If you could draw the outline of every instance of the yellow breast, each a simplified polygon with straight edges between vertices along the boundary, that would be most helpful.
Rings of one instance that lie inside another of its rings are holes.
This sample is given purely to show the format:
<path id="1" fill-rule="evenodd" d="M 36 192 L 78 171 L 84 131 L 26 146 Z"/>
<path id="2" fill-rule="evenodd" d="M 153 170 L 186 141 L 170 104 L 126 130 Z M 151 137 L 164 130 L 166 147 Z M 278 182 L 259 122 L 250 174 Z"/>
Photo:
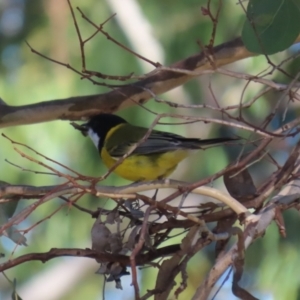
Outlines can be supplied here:
<path id="1" fill-rule="evenodd" d="M 190 151 L 180 149 L 182 150 L 178 150 L 164 153 L 160 153 L 143 155 L 130 155 L 119 164 L 114 171 L 119 176 L 131 181 L 148 181 L 165 178 L 169 176 L 176 168 L 179 163 L 189 155 Z M 113 167 L 116 163 L 118 159 L 111 157 L 105 146 L 105 142 L 103 147 L 102 147 L 100 155 L 104 163 L 109 169 Z M 106 141 L 120 126 L 124 126 L 121 124 L 113 128 L 108 132 L 106 136 Z"/>
<path id="2" fill-rule="evenodd" d="M 122 177 L 131 181 L 149 181 L 168 177 L 176 168 L 179 162 L 188 156 L 189 151 L 183 150 L 177 150 L 171 152 L 159 154 L 145 155 L 132 155 L 123 160 L 123 162 L 113 171 L 117 174 Z M 104 163 L 109 169 L 114 166 L 117 160 L 111 157 L 107 151 L 104 146 L 101 152 L 101 156 Z"/>

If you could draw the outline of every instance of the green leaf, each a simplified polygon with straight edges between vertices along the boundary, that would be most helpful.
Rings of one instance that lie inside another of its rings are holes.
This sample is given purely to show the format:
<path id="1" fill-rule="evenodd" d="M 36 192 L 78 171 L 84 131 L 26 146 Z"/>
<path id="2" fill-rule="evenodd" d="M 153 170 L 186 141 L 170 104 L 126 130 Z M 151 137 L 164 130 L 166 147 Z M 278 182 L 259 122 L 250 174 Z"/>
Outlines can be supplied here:
<path id="1" fill-rule="evenodd" d="M 292 0 L 297 7 L 300 12 L 300 0 Z"/>
<path id="2" fill-rule="evenodd" d="M 286 49 L 293 44 L 300 32 L 300 0 L 250 0 L 247 10 L 247 19 L 245 22 L 242 32 L 242 38 L 245 45 L 248 50 L 255 53 L 266 54 L 273 54 Z"/>

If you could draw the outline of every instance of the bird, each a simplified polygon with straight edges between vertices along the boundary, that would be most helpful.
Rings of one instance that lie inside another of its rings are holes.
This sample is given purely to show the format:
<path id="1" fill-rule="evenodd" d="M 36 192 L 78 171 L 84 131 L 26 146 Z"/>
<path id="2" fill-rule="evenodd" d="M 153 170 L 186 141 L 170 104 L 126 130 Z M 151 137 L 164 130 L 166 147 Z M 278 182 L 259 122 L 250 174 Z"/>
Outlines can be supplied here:
<path id="1" fill-rule="evenodd" d="M 148 181 L 153 181 L 159 179 L 164 179 L 170 176 L 176 168 L 179 163 L 190 155 L 193 151 L 201 149 L 211 145 L 223 144 L 232 141 L 237 140 L 237 138 L 224 137 L 208 139 L 189 138 L 179 135 L 167 132 L 156 130 L 152 130 L 147 138 L 143 139 L 150 129 L 133 125 L 129 123 L 121 117 L 113 114 L 102 113 L 91 117 L 88 122 L 80 125 L 76 124 L 72 124 L 74 128 L 79 130 L 85 136 L 89 136 L 98 150 L 102 160 L 108 169 L 112 168 L 123 157 L 123 161 L 112 171 L 123 178 L 133 182 Z"/>

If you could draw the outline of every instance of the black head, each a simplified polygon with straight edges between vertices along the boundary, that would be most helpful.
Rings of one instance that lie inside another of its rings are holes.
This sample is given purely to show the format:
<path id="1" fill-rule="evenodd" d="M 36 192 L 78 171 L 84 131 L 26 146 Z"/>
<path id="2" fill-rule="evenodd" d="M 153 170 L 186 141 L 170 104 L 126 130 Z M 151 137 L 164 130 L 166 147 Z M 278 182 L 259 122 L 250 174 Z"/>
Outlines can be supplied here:
<path id="1" fill-rule="evenodd" d="M 100 114 L 93 116 L 87 123 L 80 125 L 80 130 L 85 136 L 89 135 L 98 149 L 101 149 L 107 133 L 109 132 L 109 130 L 116 126 L 120 124 L 127 123 L 124 119 L 116 115 L 110 114 Z"/>
<path id="2" fill-rule="evenodd" d="M 83 125 L 91 129 L 96 133 L 98 133 L 99 137 L 105 137 L 108 131 L 112 128 L 118 125 L 124 123 L 128 123 L 124 119 L 116 115 L 110 114 L 99 114 L 95 116 L 94 116 L 86 123 Z"/>

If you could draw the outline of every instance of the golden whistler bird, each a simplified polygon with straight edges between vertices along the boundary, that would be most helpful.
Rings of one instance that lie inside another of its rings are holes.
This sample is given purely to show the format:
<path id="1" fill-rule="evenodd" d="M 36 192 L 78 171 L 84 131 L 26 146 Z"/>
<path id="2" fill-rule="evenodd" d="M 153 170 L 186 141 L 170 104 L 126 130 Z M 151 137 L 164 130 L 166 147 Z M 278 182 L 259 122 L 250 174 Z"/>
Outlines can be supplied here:
<path id="1" fill-rule="evenodd" d="M 94 116 L 85 124 L 73 126 L 85 135 L 90 137 L 97 148 L 104 163 L 109 168 L 113 167 L 117 161 L 134 148 L 134 149 L 114 170 L 115 173 L 122 177 L 131 181 L 149 181 L 168 177 L 176 168 L 181 161 L 190 155 L 191 151 L 202 149 L 206 146 L 217 144 L 223 144 L 229 141 L 237 140 L 234 138 L 218 138 L 202 140 L 195 138 L 187 138 L 176 134 L 155 130 L 152 131 L 146 140 L 141 141 L 148 131 L 148 128 L 141 127 L 129 124 L 126 120 L 118 116 L 110 114 L 99 114 Z"/>

